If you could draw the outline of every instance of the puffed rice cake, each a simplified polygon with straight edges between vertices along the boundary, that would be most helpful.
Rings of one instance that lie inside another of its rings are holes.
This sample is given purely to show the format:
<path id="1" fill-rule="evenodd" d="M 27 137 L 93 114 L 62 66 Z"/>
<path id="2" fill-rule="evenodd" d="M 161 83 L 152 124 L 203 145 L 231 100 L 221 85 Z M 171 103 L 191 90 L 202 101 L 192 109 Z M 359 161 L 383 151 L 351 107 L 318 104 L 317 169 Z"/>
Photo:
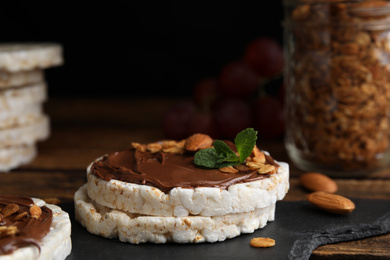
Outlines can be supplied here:
<path id="1" fill-rule="evenodd" d="M 91 163 L 87 169 L 87 175 L 88 185 L 87 187 L 88 195 L 91 199 L 104 206 L 132 213 L 136 213 L 148 215 L 184 217 L 189 215 L 212 216 L 217 216 L 236 213 L 249 212 L 259 208 L 263 208 L 275 203 L 279 200 L 283 199 L 289 188 L 289 167 L 287 163 L 281 162 L 277 162 L 280 166 L 277 174 L 273 174 L 268 178 L 261 180 L 231 185 L 228 189 L 222 190 L 218 188 L 206 187 L 201 187 L 192 189 L 178 188 L 174 188 L 167 194 L 154 187 L 129 183 L 117 180 L 112 180 L 108 182 L 95 176 L 91 171 Z"/>
<path id="2" fill-rule="evenodd" d="M 91 171 L 92 162 L 87 168 L 87 183 L 78 189 L 74 196 L 76 218 L 90 233 L 108 238 L 117 238 L 121 241 L 136 244 L 149 242 L 156 243 L 194 243 L 223 241 L 238 236 L 243 233 L 251 233 L 260 228 L 264 227 L 268 221 L 274 221 L 276 202 L 283 199 L 289 188 L 289 165 L 284 162 L 276 162 L 279 166 L 277 172 L 264 179 L 250 182 L 231 185 L 226 189 L 207 187 L 200 187 L 191 189 L 176 187 L 165 193 L 157 188 L 146 185 L 140 185 L 116 180 L 106 181 L 95 176 Z"/>
<path id="3" fill-rule="evenodd" d="M 62 45 L 55 43 L 4 43 L 0 45 L 0 70 L 13 72 L 40 69 L 44 69 L 55 66 L 61 65 L 63 64 L 62 49 Z"/>
<path id="4" fill-rule="evenodd" d="M 33 83 L 43 82 L 45 80 L 44 75 L 44 71 L 39 69 L 34 69 L 36 70 L 20 71 L 15 72 L 1 71 L 0 69 L 0 90 L 12 87 L 22 86 L 26 85 L 30 85 Z"/>
<path id="5" fill-rule="evenodd" d="M 8 111 L 13 112 L 11 111 L 22 109 L 27 106 L 35 104 L 41 104 L 47 100 L 47 84 L 44 82 L 40 82 L 15 88 L 9 88 L 0 90 L 0 109 L 1 113 Z"/>
<path id="6" fill-rule="evenodd" d="M 175 217 L 142 215 L 134 213 L 134 214 L 103 206 L 90 199 L 87 194 L 87 183 L 75 193 L 75 208 L 76 218 L 90 233 L 108 238 L 119 238 L 120 241 L 135 244 L 150 242 L 153 243 L 165 243 L 169 242 L 180 243 L 194 243 L 223 241 L 238 236 L 243 233 L 251 233 L 260 228 L 264 227 L 268 221 L 273 221 L 275 216 L 275 202 L 263 208 L 258 208 L 252 211 L 214 216 L 198 216 Z"/>
<path id="7" fill-rule="evenodd" d="M 35 157 L 37 153 L 37 149 L 35 145 L 20 145 L 16 146 L 12 146 L 3 148 L 0 149 L 0 172 L 7 172 L 16 167 L 31 162 Z"/>
<path id="8" fill-rule="evenodd" d="M 31 124 L 39 120 L 43 114 L 43 106 L 39 103 L 35 103 L 28 105 L 20 106 L 11 110 L 0 110 L 0 130 L 3 129 L 17 127 Z"/>
<path id="9" fill-rule="evenodd" d="M 39 141 L 45 140 L 50 134 L 49 118 L 43 111 L 43 104 L 47 99 L 47 84 L 45 80 L 44 69 L 51 67 L 58 66 L 63 64 L 62 47 L 60 44 L 47 42 L 41 43 L 27 42 L 29 43 L 1 43 L 0 46 L 0 172 L 8 171 L 21 165 L 31 161 L 37 154 L 37 148 L 33 146 Z M 12 154 L 15 158 L 9 159 Z"/>
<path id="10" fill-rule="evenodd" d="M 50 131 L 50 121 L 48 115 L 41 115 L 38 119 L 28 125 L 24 125 L 12 128 L 0 129 L 0 149 L 7 148 L 11 146 L 28 145 L 34 145 L 38 141 L 44 140 L 49 137 Z"/>

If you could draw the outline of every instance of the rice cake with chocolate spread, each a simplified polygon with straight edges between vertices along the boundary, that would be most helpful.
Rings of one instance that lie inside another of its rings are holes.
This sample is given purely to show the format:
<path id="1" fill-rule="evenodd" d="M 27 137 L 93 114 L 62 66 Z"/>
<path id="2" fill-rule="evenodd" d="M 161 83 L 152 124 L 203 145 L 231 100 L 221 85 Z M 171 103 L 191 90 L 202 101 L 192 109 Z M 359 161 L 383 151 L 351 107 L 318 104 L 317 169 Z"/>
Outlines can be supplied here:
<path id="1" fill-rule="evenodd" d="M 0 222 L 0 260 L 27 260 L 32 259 L 36 260 L 51 259 L 63 260 L 70 254 L 72 248 L 71 241 L 71 223 L 68 213 L 62 210 L 59 206 L 45 203 L 42 199 L 8 195 L 0 195 L 0 204 L 2 219 Z M 15 208 L 18 210 L 6 210 L 7 204 L 9 209 Z"/>
<path id="2" fill-rule="evenodd" d="M 91 163 L 87 169 L 87 183 L 78 189 L 74 197 L 76 219 L 91 233 L 109 238 L 117 237 L 122 241 L 136 244 L 145 242 L 162 243 L 170 242 L 185 243 L 216 242 L 237 236 L 243 233 L 252 233 L 274 219 L 276 201 L 283 199 L 289 188 L 289 167 L 287 163 L 275 161 L 268 153 L 261 152 L 255 145 L 250 156 L 232 172 L 221 169 L 205 169 L 194 164 L 194 152 L 185 149 L 186 140 L 178 141 L 164 141 L 145 145 L 134 143 L 127 149 L 105 155 Z M 266 172 L 252 165 L 259 164 L 266 166 Z M 231 148 L 235 145 L 231 142 L 225 141 Z M 173 145 L 164 147 L 168 143 Z"/>
<path id="3" fill-rule="evenodd" d="M 97 160 L 89 166 L 87 171 L 88 187 L 88 194 L 91 199 L 104 206 L 132 213 L 160 216 L 173 216 L 182 217 L 190 215 L 213 216 L 252 211 L 259 208 L 263 208 L 275 203 L 279 200 L 283 199 L 289 188 L 289 169 L 287 163 L 278 162 L 277 173 L 268 175 L 260 175 L 254 171 L 230 174 L 221 172 L 217 169 L 199 169 L 192 164 L 193 156 L 170 154 L 163 154 L 164 158 L 173 156 L 172 163 L 177 166 L 175 171 L 169 159 L 164 159 L 165 166 L 153 158 L 154 170 L 156 179 L 152 180 L 151 170 L 144 174 L 131 175 L 142 178 L 136 184 L 121 180 L 117 178 L 127 177 L 131 174 L 125 163 L 120 160 L 128 160 L 135 153 L 140 153 L 132 148 L 124 151 L 113 153 Z M 96 175 L 97 167 L 107 167 L 106 163 L 112 164 L 115 169 L 122 172 L 120 176 L 116 176 L 109 180 Z M 179 178 L 174 174 L 178 168 L 185 169 L 185 171 L 178 171 L 182 176 L 182 182 L 179 182 Z M 114 161 L 123 154 L 126 159 L 121 159 L 117 162 Z M 164 167 L 168 171 L 163 175 Z M 148 185 L 142 184 L 145 177 L 145 181 Z M 169 182 L 172 177 L 174 182 Z"/>

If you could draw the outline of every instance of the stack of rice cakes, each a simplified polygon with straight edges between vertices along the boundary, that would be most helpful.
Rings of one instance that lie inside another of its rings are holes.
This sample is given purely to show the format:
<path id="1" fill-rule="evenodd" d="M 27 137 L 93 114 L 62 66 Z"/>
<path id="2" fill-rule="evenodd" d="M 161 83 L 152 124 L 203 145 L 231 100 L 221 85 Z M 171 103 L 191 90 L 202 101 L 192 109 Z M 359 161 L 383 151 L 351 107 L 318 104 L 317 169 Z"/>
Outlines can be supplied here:
<path id="1" fill-rule="evenodd" d="M 53 43 L 35 43 L 13 44 L 0 44 L 0 172 L 7 172 L 24 164 L 31 162 L 37 156 L 37 142 L 44 140 L 50 135 L 49 117 L 43 112 L 43 104 L 47 99 L 47 84 L 45 80 L 44 69 L 63 64 L 62 51 L 61 45 Z"/>
<path id="2" fill-rule="evenodd" d="M 154 243 L 194 243 L 223 241 L 238 236 L 243 233 L 251 233 L 275 219 L 275 212 L 276 202 L 283 199 L 289 188 L 289 165 L 284 162 L 276 162 L 280 165 L 276 173 L 262 180 L 236 184 L 224 189 L 209 187 L 202 187 L 191 189 L 177 187 L 166 193 L 152 186 L 129 183 L 117 180 L 106 181 L 97 177 L 91 171 L 92 163 L 87 170 L 87 181 L 74 195 L 76 219 L 91 233 L 109 238 L 117 238 L 121 241 L 136 244 L 149 242 Z"/>

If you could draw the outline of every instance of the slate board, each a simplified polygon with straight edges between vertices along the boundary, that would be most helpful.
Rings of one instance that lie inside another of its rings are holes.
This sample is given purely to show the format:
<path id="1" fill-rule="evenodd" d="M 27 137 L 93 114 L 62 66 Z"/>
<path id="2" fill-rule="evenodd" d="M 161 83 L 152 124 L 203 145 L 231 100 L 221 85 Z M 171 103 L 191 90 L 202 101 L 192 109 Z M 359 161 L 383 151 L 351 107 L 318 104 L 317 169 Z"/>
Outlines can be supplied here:
<path id="1" fill-rule="evenodd" d="M 314 249 L 320 245 L 352 240 L 390 232 L 390 201 L 382 200 L 352 199 L 356 205 L 356 209 L 348 215 L 336 215 L 319 210 L 306 201 L 291 202 L 281 201 L 277 202 L 275 221 L 268 223 L 265 227 L 250 234 L 244 234 L 238 237 L 221 242 L 211 243 L 189 244 L 143 244 L 135 245 L 121 242 L 117 239 L 108 239 L 88 233 L 74 218 L 74 207 L 73 203 L 59 205 L 70 214 L 72 225 L 72 253 L 65 260 L 94 259 L 178 259 L 182 260 L 201 259 L 308 259 Z M 250 240 L 255 237 L 269 237 L 276 240 L 276 246 L 269 248 L 254 248 L 249 245 Z"/>

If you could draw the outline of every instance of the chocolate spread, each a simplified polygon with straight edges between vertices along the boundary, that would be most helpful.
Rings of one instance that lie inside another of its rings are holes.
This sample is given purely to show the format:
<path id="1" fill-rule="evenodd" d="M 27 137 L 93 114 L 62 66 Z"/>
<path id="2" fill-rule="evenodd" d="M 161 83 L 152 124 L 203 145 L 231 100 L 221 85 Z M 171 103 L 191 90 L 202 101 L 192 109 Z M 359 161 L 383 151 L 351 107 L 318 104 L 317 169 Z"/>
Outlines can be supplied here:
<path id="1" fill-rule="evenodd" d="M 0 237 L 0 255 L 13 253 L 12 252 L 19 248 L 32 245 L 36 246 L 40 249 L 39 243 L 50 230 L 50 227 L 52 223 L 52 211 L 46 206 L 41 207 L 42 213 L 38 219 L 33 218 L 28 215 L 20 220 L 15 220 L 15 216 L 21 213 L 25 212 L 29 213 L 29 209 L 34 203 L 32 199 L 28 197 L 9 195 L 0 195 L 0 208 L 3 208 L 9 204 L 15 203 L 20 206 L 18 212 L 1 220 L 0 221 L 0 226 L 17 226 L 18 232 L 17 234 L 3 237 Z"/>
<path id="2" fill-rule="evenodd" d="M 178 154 L 159 152 L 155 153 L 147 152 L 141 152 L 132 148 L 125 150 L 109 154 L 92 164 L 91 168 L 91 172 L 98 177 L 107 181 L 113 179 L 131 183 L 149 185 L 157 188 L 166 193 L 176 187 L 190 188 L 203 187 L 217 187 L 222 189 L 226 189 L 231 185 L 239 183 L 249 182 L 263 179 L 269 176 L 259 174 L 255 171 L 249 170 L 236 173 L 224 173 L 217 169 L 208 169 L 197 166 L 193 163 L 194 157 L 193 153 Z M 278 166 L 272 158 L 266 155 L 267 164 Z"/>

